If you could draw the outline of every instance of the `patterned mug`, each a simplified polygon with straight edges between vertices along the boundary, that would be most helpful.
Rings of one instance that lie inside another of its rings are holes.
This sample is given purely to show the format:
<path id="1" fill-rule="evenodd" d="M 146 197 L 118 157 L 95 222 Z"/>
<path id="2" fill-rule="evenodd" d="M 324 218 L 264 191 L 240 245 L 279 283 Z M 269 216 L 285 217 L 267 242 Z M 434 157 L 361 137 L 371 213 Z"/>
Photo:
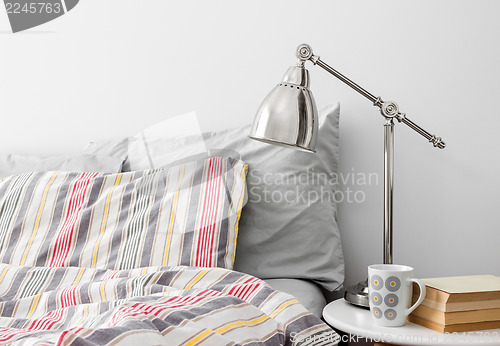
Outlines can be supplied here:
<path id="1" fill-rule="evenodd" d="M 424 300 L 426 292 L 425 285 L 418 279 L 413 278 L 413 268 L 404 265 L 384 264 L 368 266 L 369 288 L 369 303 L 371 314 L 375 323 L 382 326 L 396 327 L 404 325 L 409 314 Z M 418 283 L 420 290 L 420 295 L 415 304 L 410 307 L 412 295 L 412 282 Z"/>

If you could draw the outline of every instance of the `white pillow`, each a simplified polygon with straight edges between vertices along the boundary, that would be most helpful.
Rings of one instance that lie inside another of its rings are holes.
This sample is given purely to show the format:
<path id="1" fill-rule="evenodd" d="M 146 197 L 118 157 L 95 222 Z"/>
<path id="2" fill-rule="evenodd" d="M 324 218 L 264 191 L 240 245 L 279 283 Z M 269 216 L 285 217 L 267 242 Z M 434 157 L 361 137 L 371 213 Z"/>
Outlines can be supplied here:
<path id="1" fill-rule="evenodd" d="M 122 159 L 113 156 L 99 155 L 67 155 L 43 157 L 37 156 L 28 156 L 8 154 L 6 155 L 0 155 L 0 178 L 31 172 L 40 172 L 58 170 L 58 171 L 91 172 L 116 173 L 121 171 L 122 167 Z"/>

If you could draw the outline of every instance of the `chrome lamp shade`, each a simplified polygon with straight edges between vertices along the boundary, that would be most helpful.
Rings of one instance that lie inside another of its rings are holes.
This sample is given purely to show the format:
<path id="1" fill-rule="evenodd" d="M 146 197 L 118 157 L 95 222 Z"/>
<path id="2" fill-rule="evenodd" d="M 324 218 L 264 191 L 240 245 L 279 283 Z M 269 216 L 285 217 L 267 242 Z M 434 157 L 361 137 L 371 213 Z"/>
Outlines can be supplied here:
<path id="1" fill-rule="evenodd" d="M 290 67 L 283 79 L 267 96 L 259 107 L 254 120 L 249 137 L 256 140 L 308 152 L 315 152 L 318 129 L 318 117 L 316 105 L 314 98 L 309 88 L 309 75 L 307 70 L 300 65 Z"/>

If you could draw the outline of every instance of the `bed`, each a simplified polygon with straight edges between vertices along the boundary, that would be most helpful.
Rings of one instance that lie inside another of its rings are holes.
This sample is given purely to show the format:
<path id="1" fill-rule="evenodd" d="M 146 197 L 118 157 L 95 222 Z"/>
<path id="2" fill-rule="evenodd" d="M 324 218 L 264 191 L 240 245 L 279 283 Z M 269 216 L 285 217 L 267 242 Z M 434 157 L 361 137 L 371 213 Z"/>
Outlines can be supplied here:
<path id="1" fill-rule="evenodd" d="M 245 127 L 202 134 L 208 154 L 182 157 L 164 154 L 169 151 L 179 152 L 179 146 L 187 153 L 194 144 L 193 137 L 158 139 L 141 148 L 132 138 L 91 144 L 78 157 L 39 158 L 10 155 L 0 157 L 0 335 L 0 343 L 27 345 L 167 344 L 172 345 L 329 345 L 337 343 L 337 334 L 319 319 L 325 300 L 321 292 L 341 289 L 343 278 L 343 260 L 336 218 L 336 205 L 329 199 L 289 200 L 285 205 L 263 199 L 268 191 L 281 191 L 283 196 L 306 194 L 326 187 L 334 191 L 336 184 L 289 182 L 305 171 L 306 175 L 335 172 L 338 164 L 338 104 L 322 110 L 320 131 L 328 131 L 329 143 L 319 143 L 317 157 L 251 142 L 246 136 Z M 136 148 L 147 149 L 147 161 L 134 161 L 135 157 L 143 158 Z M 154 159 L 161 152 L 161 160 Z"/>

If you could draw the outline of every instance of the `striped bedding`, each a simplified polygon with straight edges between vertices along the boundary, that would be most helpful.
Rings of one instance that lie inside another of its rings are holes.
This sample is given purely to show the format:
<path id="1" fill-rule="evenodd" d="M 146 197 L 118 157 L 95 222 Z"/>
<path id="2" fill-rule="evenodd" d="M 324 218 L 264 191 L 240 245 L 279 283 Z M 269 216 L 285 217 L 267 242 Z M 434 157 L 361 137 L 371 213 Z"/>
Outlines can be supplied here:
<path id="1" fill-rule="evenodd" d="M 332 345 L 336 339 L 336 333 L 310 313 L 293 297 L 275 290 L 259 279 L 248 275 L 220 268 L 174 267 L 149 267 L 127 270 L 92 269 L 73 267 L 62 268 L 40 267 L 28 267 L 0 264 L 0 327 L 0 343 L 10 343 L 22 345 L 116 345 L 302 345 Z"/>
<path id="2" fill-rule="evenodd" d="M 115 174 L 58 172 L 37 172 L 8 177 L 0 183 L 0 262 L 26 266 L 46 266 L 50 267 L 73 266 L 90 268 L 123 269 L 151 266 L 189 265 L 207 267 L 223 267 L 229 269 L 233 267 L 239 219 L 245 195 L 245 180 L 247 167 L 242 161 L 222 158 L 211 158 L 190 162 L 163 170 L 140 171 Z"/>
<path id="3" fill-rule="evenodd" d="M 160 170 L 141 171 L 117 174 L 57 172 L 37 172 L 8 177 L 0 182 L 0 344 L 31 345 L 285 345 L 331 345 L 337 336 L 335 332 L 310 313 L 293 297 L 274 290 L 260 279 L 230 270 L 233 265 L 240 213 L 245 199 L 245 181 L 247 166 L 237 159 L 210 158 Z"/>

